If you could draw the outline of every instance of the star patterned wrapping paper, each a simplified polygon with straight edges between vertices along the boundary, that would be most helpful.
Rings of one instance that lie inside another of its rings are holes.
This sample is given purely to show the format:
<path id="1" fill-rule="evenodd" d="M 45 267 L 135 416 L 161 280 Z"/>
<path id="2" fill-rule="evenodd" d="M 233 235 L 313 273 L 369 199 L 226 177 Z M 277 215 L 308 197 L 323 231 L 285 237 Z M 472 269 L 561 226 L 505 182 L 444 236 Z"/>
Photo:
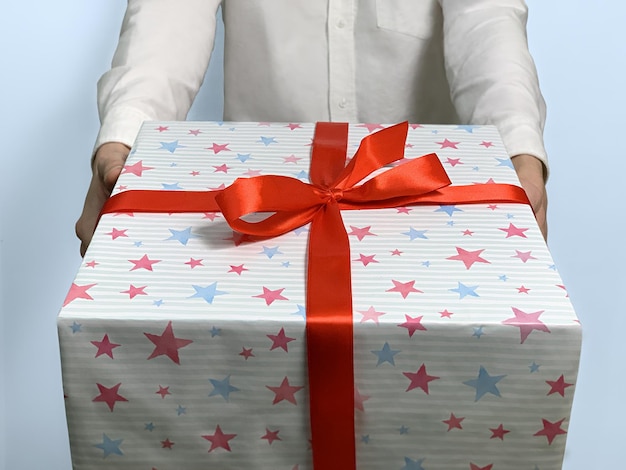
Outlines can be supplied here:
<path id="1" fill-rule="evenodd" d="M 67 417 L 74 468 L 152 470 L 239 469 L 306 470 L 312 468 L 307 385 L 305 329 L 305 290 L 307 225 L 272 239 L 258 239 L 233 232 L 219 213 L 149 214 L 104 214 L 58 318 Z M 581 331 L 565 289 L 528 205 L 490 204 L 403 207 L 342 212 L 350 243 L 353 292 L 356 450 L 358 469 L 437 470 L 556 470 L 561 468 L 579 359 Z M 309 157 L 314 125 L 289 123 L 145 122 L 113 193 L 134 189 L 204 191 L 224 188 L 237 178 L 278 173 L 308 182 Z M 435 151 L 454 185 L 519 183 L 495 127 L 410 125 L 404 154 L 407 160 Z M 350 125 L 348 153 L 353 155 L 361 139 L 384 125 Z"/>

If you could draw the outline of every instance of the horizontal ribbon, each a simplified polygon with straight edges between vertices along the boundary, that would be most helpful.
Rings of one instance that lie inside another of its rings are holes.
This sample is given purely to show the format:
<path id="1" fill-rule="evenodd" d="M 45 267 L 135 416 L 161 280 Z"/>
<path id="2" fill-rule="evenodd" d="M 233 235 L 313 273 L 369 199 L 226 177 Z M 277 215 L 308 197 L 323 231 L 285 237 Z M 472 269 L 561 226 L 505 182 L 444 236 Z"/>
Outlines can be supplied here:
<path id="1" fill-rule="evenodd" d="M 119 193 L 109 199 L 102 212 L 139 212 L 168 213 L 221 211 L 232 228 L 241 233 L 264 237 L 279 235 L 311 222 L 309 238 L 306 301 L 307 352 L 308 358 L 311 425 L 314 469 L 321 470 L 356 468 L 354 419 L 353 324 L 349 243 L 341 215 L 342 210 L 386 208 L 412 205 L 498 203 L 529 203 L 524 190 L 518 186 L 503 184 L 453 186 L 436 155 L 431 154 L 404 162 L 366 179 L 386 166 L 402 159 L 408 127 L 406 122 L 382 130 L 363 139 L 354 157 L 345 165 L 348 129 L 347 124 L 318 123 L 313 141 L 309 184 L 290 177 L 270 175 L 239 179 L 222 191 L 168 191 L 132 190 Z M 256 212 L 272 213 L 266 219 L 254 223 L 243 220 L 243 216 Z"/>

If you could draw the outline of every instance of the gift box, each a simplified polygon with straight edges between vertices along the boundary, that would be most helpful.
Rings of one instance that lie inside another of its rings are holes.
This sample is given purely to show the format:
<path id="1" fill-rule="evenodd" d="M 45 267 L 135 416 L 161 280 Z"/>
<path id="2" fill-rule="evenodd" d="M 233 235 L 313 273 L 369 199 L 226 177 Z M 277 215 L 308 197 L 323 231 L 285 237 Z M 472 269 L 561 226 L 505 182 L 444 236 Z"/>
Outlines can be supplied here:
<path id="1" fill-rule="evenodd" d="M 331 339 L 321 345 L 309 335 L 318 322 L 318 311 L 345 289 L 345 280 L 325 256 L 336 249 L 333 237 L 313 247 L 321 259 L 313 276 L 307 246 L 314 226 L 289 222 L 287 232 L 273 237 L 233 230 L 211 195 L 222 192 L 225 202 L 242 199 L 241 213 L 258 212 L 255 190 L 222 191 L 237 179 L 289 208 L 311 193 L 340 208 L 348 190 L 316 189 L 297 197 L 257 182 L 269 175 L 286 176 L 293 187 L 315 178 L 310 163 L 315 125 L 299 123 L 149 122 L 143 126 L 114 191 L 114 197 L 131 195 L 130 202 L 114 205 L 103 215 L 58 319 L 66 409 L 74 469 L 313 469 L 313 455 L 326 460 L 325 468 L 345 468 L 341 454 L 355 453 L 358 469 L 446 470 L 561 469 L 580 352 L 581 331 L 566 291 L 528 205 L 503 199 L 499 190 L 520 183 L 494 127 L 409 125 L 402 159 L 388 159 L 373 175 L 411 175 L 414 162 L 434 159 L 452 181 L 452 199 L 435 188 L 433 200 L 411 202 L 408 196 L 340 212 L 347 237 L 350 338 L 335 339 L 342 322 L 321 326 Z M 347 155 L 349 162 L 363 139 L 372 143 L 385 124 L 354 124 L 347 131 Z M 264 213 L 246 219 L 249 225 L 277 213 L 271 203 Z M 386 145 L 370 144 L 372 153 L 386 153 Z M 310 286 L 329 275 L 322 288 Z M 345 415 L 346 394 L 352 400 Z"/>

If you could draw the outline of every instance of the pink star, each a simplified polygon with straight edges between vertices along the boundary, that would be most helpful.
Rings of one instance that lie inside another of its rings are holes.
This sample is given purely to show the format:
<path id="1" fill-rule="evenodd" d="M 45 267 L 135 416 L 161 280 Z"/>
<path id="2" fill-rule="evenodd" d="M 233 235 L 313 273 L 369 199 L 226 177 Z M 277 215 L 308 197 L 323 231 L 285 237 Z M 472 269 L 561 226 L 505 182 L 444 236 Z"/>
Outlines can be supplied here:
<path id="1" fill-rule="evenodd" d="M 155 168 L 153 167 L 144 167 L 141 160 L 131 165 L 125 165 L 121 173 L 121 174 L 125 174 L 130 173 L 135 175 L 136 176 L 141 177 L 143 172 L 143 171 L 147 171 Z"/>
<path id="2" fill-rule="evenodd" d="M 528 294 L 531 289 L 527 288 L 523 285 L 518 288 L 517 287 L 518 293 L 521 293 Z"/>
<path id="3" fill-rule="evenodd" d="M 171 395 L 171 392 L 169 392 L 169 386 L 165 387 L 163 387 L 159 385 L 159 390 L 154 394 L 158 394 L 161 395 L 162 399 L 166 399 L 164 398 L 168 395 Z"/>
<path id="4" fill-rule="evenodd" d="M 570 297 L 569 296 L 567 292 L 567 290 L 565 286 L 563 285 L 555 285 L 566 292 L 566 298 Z"/>
<path id="5" fill-rule="evenodd" d="M 391 255 L 394 256 L 400 256 L 403 252 L 397 249 L 395 249 L 391 251 Z"/>
<path id="6" fill-rule="evenodd" d="M 452 431 L 451 430 L 456 428 L 459 429 L 463 429 L 461 425 L 461 422 L 466 418 L 464 417 L 457 417 L 452 413 L 451 412 L 449 419 L 441 421 L 444 423 L 448 425 L 448 427 L 447 432 Z"/>
<path id="7" fill-rule="evenodd" d="M 90 268 L 94 268 L 100 263 L 98 263 L 94 260 L 88 262 L 87 263 L 86 261 L 85 266 Z"/>
<path id="8" fill-rule="evenodd" d="M 230 268 L 228 272 L 233 272 L 239 275 L 241 275 L 243 271 L 248 271 L 248 269 L 244 267 L 244 265 L 243 264 L 235 266 L 236 265 L 230 265 Z"/>
<path id="9" fill-rule="evenodd" d="M 91 343 L 98 348 L 95 356 L 96 358 L 104 354 L 108 355 L 109 357 L 113 359 L 113 349 L 122 345 L 119 344 L 111 343 L 107 334 L 106 333 L 101 341 L 91 341 Z"/>
<path id="10" fill-rule="evenodd" d="M 496 428 L 489 428 L 489 430 L 493 433 L 490 437 L 490 439 L 498 438 L 502 440 L 504 440 L 504 435 L 510 432 L 510 430 L 507 430 L 503 428 L 503 424 L 501 424 Z"/>
<path id="11" fill-rule="evenodd" d="M 539 320 L 539 316 L 545 311 L 543 310 L 530 313 L 526 313 L 519 309 L 512 307 L 514 315 L 515 316 L 501 322 L 504 324 L 520 328 L 520 332 L 521 340 L 520 344 L 524 342 L 532 331 L 535 330 L 551 333 L 548 327 L 544 323 Z"/>
<path id="12" fill-rule="evenodd" d="M 563 398 L 565 393 L 565 388 L 572 386 L 574 384 L 565 382 L 563 373 L 556 381 L 545 381 L 551 388 L 547 395 L 550 395 L 554 393 L 559 393 Z"/>
<path id="13" fill-rule="evenodd" d="M 263 298 L 268 306 L 272 304 L 276 300 L 287 300 L 289 299 L 281 295 L 285 288 L 281 288 L 276 290 L 271 290 L 264 286 L 263 287 L 263 293 L 252 297 L 259 298 Z"/>
<path id="14" fill-rule="evenodd" d="M 531 255 L 531 251 L 526 252 L 522 252 L 518 250 L 514 250 L 516 251 L 516 255 L 510 256 L 512 257 L 519 258 L 522 262 L 526 263 L 528 260 L 533 259 L 538 259 L 532 256 Z"/>
<path id="15" fill-rule="evenodd" d="M 490 204 L 486 207 L 489 209 L 493 211 L 494 211 L 499 208 L 498 207 L 496 204 Z M 502 229 L 500 230 L 504 230 L 506 229 Z"/>
<path id="16" fill-rule="evenodd" d="M 416 388 L 420 388 L 427 394 L 429 394 L 429 389 L 428 385 L 430 381 L 436 380 L 441 378 L 436 376 L 431 376 L 427 374 L 425 364 L 422 364 L 417 373 L 403 372 L 403 375 L 409 379 L 410 383 L 406 391 L 407 392 L 411 390 Z"/>
<path id="17" fill-rule="evenodd" d="M 493 143 L 489 141 L 484 141 L 479 144 L 480 145 L 486 147 L 484 148 L 489 148 L 493 146 Z"/>
<path id="18" fill-rule="evenodd" d="M 542 418 L 543 428 L 534 434 L 534 436 L 544 436 L 548 439 L 548 444 L 551 445 L 556 436 L 559 435 L 566 434 L 566 431 L 561 428 L 561 426 L 565 418 L 553 423 L 547 420 Z"/>
<path id="19" fill-rule="evenodd" d="M 302 126 L 298 123 L 290 123 L 285 126 L 290 128 L 290 130 L 294 130 L 298 128 L 302 128 Z"/>
<path id="20" fill-rule="evenodd" d="M 242 351 L 238 354 L 241 356 L 243 356 L 246 361 L 250 357 L 255 357 L 255 356 L 252 351 L 253 351 L 253 348 L 248 349 L 244 347 L 242 347 Z"/>
<path id="21" fill-rule="evenodd" d="M 127 189 L 127 186 L 125 185 L 118 185 L 117 188 L 118 191 L 123 191 Z"/>
<path id="22" fill-rule="evenodd" d="M 411 124 L 409 125 L 412 130 L 416 129 L 417 128 L 422 128 L 424 127 L 420 124 Z"/>
<path id="23" fill-rule="evenodd" d="M 446 162 L 452 166 L 453 167 L 454 167 L 459 164 L 463 164 L 460 160 L 462 159 L 458 158 L 452 158 L 448 157 Z"/>
<path id="24" fill-rule="evenodd" d="M 230 452 L 231 450 L 229 443 L 229 441 L 237 436 L 237 434 L 224 434 L 218 424 L 213 435 L 202 435 L 201 437 L 211 442 L 211 446 L 208 452 L 211 452 L 216 449 L 222 448 Z"/>
<path id="25" fill-rule="evenodd" d="M 230 169 L 226 164 L 215 166 L 214 164 L 215 171 L 213 172 L 219 172 L 228 173 L 229 168 Z"/>
<path id="26" fill-rule="evenodd" d="M 175 443 L 169 440 L 169 438 L 167 438 L 163 441 L 161 441 L 161 444 L 162 448 L 166 448 L 171 449 Z"/>
<path id="27" fill-rule="evenodd" d="M 203 266 L 203 262 L 202 264 L 203 259 L 195 259 L 191 257 L 189 258 L 191 259 L 183 264 L 188 264 L 190 267 L 192 269 L 198 266 Z"/>
<path id="28" fill-rule="evenodd" d="M 266 434 L 260 438 L 262 439 L 266 439 L 270 445 L 276 440 L 283 440 L 279 437 L 278 436 L 279 430 L 274 431 L 270 431 L 267 427 L 266 430 Z"/>
<path id="29" fill-rule="evenodd" d="M 218 154 L 222 151 L 232 151 L 228 147 L 229 144 L 222 144 L 212 143 L 211 147 L 205 148 L 208 150 L 212 150 L 214 154 Z"/>
<path id="30" fill-rule="evenodd" d="M 265 386 L 275 394 L 275 396 L 272 404 L 274 405 L 284 400 L 288 401 L 296 406 L 297 404 L 295 397 L 295 393 L 304 388 L 303 386 L 291 386 L 286 376 L 283 380 L 280 386 L 277 387 Z"/>
<path id="31" fill-rule="evenodd" d="M 125 291 L 121 291 L 121 293 L 125 293 L 129 294 L 129 298 L 132 299 L 136 296 L 139 295 L 149 295 L 143 290 L 148 286 L 135 287 L 134 285 L 130 284 L 129 289 Z"/>
<path id="32" fill-rule="evenodd" d="M 154 129 L 158 131 L 159 132 L 163 132 L 168 130 L 170 128 L 167 126 L 160 126 Z"/>
<path id="33" fill-rule="evenodd" d="M 68 293 L 64 301 L 63 306 L 66 306 L 74 300 L 78 298 L 80 299 L 93 300 L 93 299 L 87 292 L 90 288 L 96 285 L 96 283 L 92 284 L 84 285 L 80 286 L 74 283 L 72 283 Z"/>
<path id="34" fill-rule="evenodd" d="M 474 232 L 468 229 L 467 229 L 462 232 L 463 237 L 464 236 L 472 236 Z"/>
<path id="35" fill-rule="evenodd" d="M 360 242 L 366 236 L 377 236 L 377 235 L 370 232 L 371 226 L 368 226 L 361 228 L 353 226 L 350 226 L 351 232 L 348 233 L 348 235 L 355 235 Z"/>
<path id="36" fill-rule="evenodd" d="M 392 283 L 395 284 L 393 288 L 386 290 L 386 292 L 399 292 L 402 296 L 405 300 L 409 294 L 413 292 L 419 293 L 423 293 L 423 291 L 414 288 L 415 280 L 404 283 L 392 279 Z"/>
<path id="37" fill-rule="evenodd" d="M 98 383 L 96 383 L 97 386 L 101 394 L 97 396 L 91 401 L 96 402 L 104 402 L 109 406 L 111 413 L 114 409 L 114 406 L 117 401 L 127 402 L 128 400 L 122 396 L 118 394 L 119 387 L 121 386 L 121 382 L 110 388 L 108 388 Z"/>
<path id="38" fill-rule="evenodd" d="M 489 464 L 483 467 L 481 467 L 475 464 L 470 462 L 470 470 L 492 470 L 493 464 Z"/>
<path id="39" fill-rule="evenodd" d="M 442 311 L 437 313 L 440 313 L 440 317 L 443 318 L 451 318 L 451 316 L 455 313 L 451 312 L 450 312 L 446 309 L 445 309 Z"/>
<path id="40" fill-rule="evenodd" d="M 201 172 L 194 170 L 189 173 L 190 175 L 196 177 L 194 176 L 199 176 Z"/>
<path id="41" fill-rule="evenodd" d="M 353 260 L 353 261 L 362 262 L 364 266 L 366 266 L 371 263 L 379 263 L 378 261 L 373 258 L 377 255 L 366 255 L 360 254 L 358 259 Z"/>
<path id="42" fill-rule="evenodd" d="M 206 212 L 204 213 L 203 214 L 203 219 L 210 219 L 208 220 L 213 221 L 217 218 L 219 218 L 219 214 L 218 214 L 214 212 Z"/>
<path id="43" fill-rule="evenodd" d="M 189 134 L 192 135 L 197 136 L 202 133 L 199 129 L 195 129 L 193 130 L 189 130 Z"/>
<path id="44" fill-rule="evenodd" d="M 396 207 L 397 213 L 409 214 L 413 209 L 406 207 Z"/>
<path id="45" fill-rule="evenodd" d="M 461 142 L 454 142 L 450 141 L 446 138 L 441 142 L 435 142 L 440 145 L 441 145 L 441 149 L 447 148 L 458 149 L 457 146 Z"/>
<path id="46" fill-rule="evenodd" d="M 367 128 L 369 133 L 371 133 L 375 130 L 385 128 L 380 124 L 366 123 L 356 126 L 358 127 Z"/>
<path id="47" fill-rule="evenodd" d="M 370 396 L 361 394 L 357 387 L 355 385 L 354 390 L 354 397 L 355 409 L 364 412 L 364 402 L 370 399 Z"/>
<path id="48" fill-rule="evenodd" d="M 112 231 L 107 233 L 107 235 L 110 235 L 112 240 L 114 240 L 120 237 L 127 237 L 129 236 L 125 233 L 128 229 L 117 230 L 119 229 L 113 228 L 112 227 Z"/>
<path id="49" fill-rule="evenodd" d="M 145 269 L 149 271 L 153 271 L 153 267 L 152 265 L 157 263 L 162 260 L 150 260 L 146 253 L 138 260 L 127 260 L 135 265 L 129 270 L 132 271 L 139 269 Z"/>
<path id="50" fill-rule="evenodd" d="M 414 318 L 406 314 L 405 315 L 406 322 L 398 325 L 398 327 L 402 327 L 408 330 L 409 337 L 412 337 L 416 330 L 424 331 L 428 330 L 421 323 L 423 316 L 419 316 Z"/>
<path id="51" fill-rule="evenodd" d="M 507 233 L 506 238 L 508 238 L 514 236 L 519 236 L 525 238 L 527 238 L 524 232 L 528 230 L 528 228 L 519 228 L 514 225 L 515 224 L 510 223 L 508 228 L 500 228 L 498 229 Z"/>
<path id="52" fill-rule="evenodd" d="M 296 156 L 292 154 L 293 155 L 291 155 L 287 157 L 283 157 L 284 161 L 283 163 L 299 163 L 297 162 L 303 158 L 294 157 Z"/>
<path id="53" fill-rule="evenodd" d="M 225 187 L 226 187 L 224 183 L 222 183 L 216 187 L 209 187 L 208 189 L 212 191 L 219 191 L 225 189 Z"/>
<path id="54" fill-rule="evenodd" d="M 144 335 L 155 345 L 155 349 L 147 359 L 152 359 L 161 355 L 165 355 L 171 359 L 176 364 L 180 365 L 180 361 L 178 353 L 178 350 L 189 345 L 193 342 L 192 340 L 179 338 L 175 337 L 172 326 L 172 321 L 169 321 L 166 327 L 161 335 L 157 335 L 144 332 Z"/>
<path id="55" fill-rule="evenodd" d="M 375 310 L 373 306 L 371 306 L 365 311 L 358 311 L 359 314 L 360 312 L 363 316 L 360 322 L 360 323 L 364 323 L 366 321 L 371 320 L 375 322 L 377 324 L 379 324 L 379 317 L 385 314 L 385 312 L 379 312 Z"/>
<path id="56" fill-rule="evenodd" d="M 247 171 L 243 173 L 246 176 L 252 177 L 256 176 L 260 176 L 262 170 L 256 170 L 248 169 Z"/>
<path id="57" fill-rule="evenodd" d="M 295 338 L 287 337 L 285 333 L 284 328 L 281 328 L 277 335 L 265 335 L 271 339 L 273 343 L 270 349 L 271 350 L 281 347 L 284 351 L 288 352 L 288 343 L 295 340 Z"/>
<path id="58" fill-rule="evenodd" d="M 490 264 L 491 263 L 480 256 L 484 249 L 477 250 L 473 251 L 468 251 L 464 249 L 459 247 L 455 247 L 458 254 L 445 259 L 452 260 L 458 260 L 463 262 L 467 270 L 469 270 L 473 264 L 477 262 Z"/>

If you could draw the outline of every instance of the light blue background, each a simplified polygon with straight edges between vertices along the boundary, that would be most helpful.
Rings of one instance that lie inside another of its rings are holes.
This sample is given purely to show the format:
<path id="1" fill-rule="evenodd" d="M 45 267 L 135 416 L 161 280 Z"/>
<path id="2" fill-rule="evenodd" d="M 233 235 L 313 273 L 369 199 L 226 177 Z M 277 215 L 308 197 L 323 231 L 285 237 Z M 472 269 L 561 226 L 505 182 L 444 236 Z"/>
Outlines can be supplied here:
<path id="1" fill-rule="evenodd" d="M 9 2 L 2 8 L 0 94 L 0 309 L 0 467 L 10 470 L 71 469 L 65 424 L 55 319 L 80 261 L 73 225 L 80 212 L 90 175 L 89 158 L 98 125 L 94 84 L 110 63 L 126 1 L 58 0 L 54 2 Z M 625 307 L 623 295 L 626 284 L 623 215 L 626 169 L 624 128 L 626 45 L 626 3 L 618 1 L 530 0 L 529 37 L 549 111 L 545 137 L 551 164 L 549 223 L 551 249 L 584 328 L 583 356 L 569 431 L 565 470 L 625 468 L 623 455 L 626 414 L 626 343 L 623 339 Z M 213 119 L 220 118 L 222 82 L 218 60 L 213 62 L 208 79 L 192 112 L 194 118 Z"/>

